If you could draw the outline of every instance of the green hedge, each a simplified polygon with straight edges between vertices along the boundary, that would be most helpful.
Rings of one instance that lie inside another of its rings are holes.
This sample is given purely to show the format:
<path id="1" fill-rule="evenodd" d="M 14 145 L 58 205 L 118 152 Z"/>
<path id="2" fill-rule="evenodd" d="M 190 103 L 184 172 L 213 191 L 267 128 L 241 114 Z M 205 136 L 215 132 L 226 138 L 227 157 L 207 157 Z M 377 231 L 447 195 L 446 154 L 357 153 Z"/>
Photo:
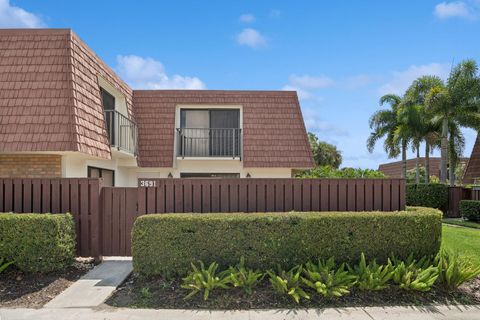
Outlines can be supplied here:
<path id="1" fill-rule="evenodd" d="M 459 206 L 459 210 L 462 217 L 471 221 L 475 221 L 480 222 L 480 201 L 474 200 L 461 200 Z"/>
<path id="2" fill-rule="evenodd" d="M 406 204 L 409 206 L 418 206 L 436 208 L 441 210 L 445 212 L 448 207 L 449 196 L 448 195 L 448 186 L 444 184 L 432 183 L 428 184 L 407 184 L 406 189 Z"/>
<path id="3" fill-rule="evenodd" d="M 46 272 L 63 269 L 72 264 L 75 254 L 75 231 L 74 222 L 70 214 L 22 214 L 0 213 L 0 257 L 4 258 L 8 261 L 14 261 L 14 265 L 24 272 Z"/>
<path id="4" fill-rule="evenodd" d="M 190 268 L 190 262 L 201 260 L 208 264 L 216 260 L 222 267 L 236 264 L 242 255 L 246 264 L 253 268 L 268 269 L 278 265 L 288 268 L 312 259 L 334 257 L 338 261 L 356 261 L 362 251 L 369 257 L 384 260 L 392 254 L 404 258 L 411 254 L 418 256 L 436 254 L 439 248 L 441 239 L 441 211 L 429 208 L 410 208 L 406 212 L 340 212 L 304 213 L 210 214 L 157 214 L 141 216 L 136 221 L 132 232 L 133 262 L 135 272 L 144 275 L 184 275 Z"/>

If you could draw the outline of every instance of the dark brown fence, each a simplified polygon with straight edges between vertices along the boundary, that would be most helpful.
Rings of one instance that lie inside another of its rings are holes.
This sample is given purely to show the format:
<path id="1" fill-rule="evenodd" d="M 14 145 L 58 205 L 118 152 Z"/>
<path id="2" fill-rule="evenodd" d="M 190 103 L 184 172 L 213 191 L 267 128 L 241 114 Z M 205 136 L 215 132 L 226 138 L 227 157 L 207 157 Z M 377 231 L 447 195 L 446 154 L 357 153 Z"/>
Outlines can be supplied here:
<path id="1" fill-rule="evenodd" d="M 403 210 L 405 206 L 405 181 L 400 179 L 162 179 L 143 181 L 142 185 L 148 185 L 152 187 L 127 188 L 117 187 L 101 187 L 101 180 L 95 179 L 0 179 L 0 212 L 26 212 L 51 213 L 69 212 L 73 214 L 76 224 L 78 254 L 84 256 L 116 255 L 115 256 L 131 255 L 130 233 L 135 219 L 140 215 L 152 213 L 171 213 L 242 212 L 324 211 L 388 211 Z"/>
<path id="2" fill-rule="evenodd" d="M 76 179 L 12 179 L 0 178 L 0 212 L 31 213 L 61 213 L 70 212 L 73 216 L 75 221 L 77 238 L 77 253 L 82 256 L 99 256 L 101 253 L 100 240 L 100 218 L 99 205 L 101 185 L 101 180 L 84 178 Z"/>
<path id="3" fill-rule="evenodd" d="M 405 206 L 405 184 L 403 179 L 156 179 L 154 180 L 141 180 L 140 185 L 151 185 L 156 187 L 139 188 L 139 194 L 138 205 L 140 213 L 195 212 L 199 213 L 212 212 L 270 212 L 299 211 L 368 211 L 372 210 L 389 211 L 403 210 Z"/>
<path id="4" fill-rule="evenodd" d="M 455 187 L 449 187 L 449 203 L 447 212 L 445 214 L 446 217 L 452 218 L 456 218 L 461 216 L 459 209 L 459 204 L 461 200 L 480 200 L 480 190 L 476 189 L 460 187 L 459 185 Z"/>

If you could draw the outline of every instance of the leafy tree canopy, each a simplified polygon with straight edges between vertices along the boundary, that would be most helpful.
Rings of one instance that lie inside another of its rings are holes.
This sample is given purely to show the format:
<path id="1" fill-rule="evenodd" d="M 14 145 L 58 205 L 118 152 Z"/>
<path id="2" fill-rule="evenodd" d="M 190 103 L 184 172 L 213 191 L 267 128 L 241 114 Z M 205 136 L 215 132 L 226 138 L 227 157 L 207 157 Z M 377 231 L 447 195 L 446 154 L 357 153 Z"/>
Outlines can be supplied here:
<path id="1" fill-rule="evenodd" d="M 334 168 L 339 168 L 342 162 L 342 156 L 340 151 L 333 145 L 323 141 L 320 141 L 316 135 L 309 132 L 308 136 L 314 159 L 316 166 L 330 166 Z"/>

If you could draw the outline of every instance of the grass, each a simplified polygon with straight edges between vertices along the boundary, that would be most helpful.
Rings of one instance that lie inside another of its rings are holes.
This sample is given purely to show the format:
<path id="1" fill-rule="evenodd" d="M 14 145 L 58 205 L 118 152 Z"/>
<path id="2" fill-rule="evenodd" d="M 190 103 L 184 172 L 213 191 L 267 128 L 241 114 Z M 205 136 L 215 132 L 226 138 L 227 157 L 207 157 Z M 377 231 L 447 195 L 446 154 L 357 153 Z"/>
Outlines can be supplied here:
<path id="1" fill-rule="evenodd" d="M 457 252 L 461 255 L 469 258 L 476 264 L 480 265 L 480 229 L 457 227 L 444 224 L 443 227 L 442 244 L 442 248 L 452 251 Z"/>
<path id="2" fill-rule="evenodd" d="M 480 223 L 475 222 L 462 219 L 463 218 L 445 218 L 444 220 L 443 218 L 443 223 L 448 224 L 461 226 L 473 228 L 480 229 Z"/>

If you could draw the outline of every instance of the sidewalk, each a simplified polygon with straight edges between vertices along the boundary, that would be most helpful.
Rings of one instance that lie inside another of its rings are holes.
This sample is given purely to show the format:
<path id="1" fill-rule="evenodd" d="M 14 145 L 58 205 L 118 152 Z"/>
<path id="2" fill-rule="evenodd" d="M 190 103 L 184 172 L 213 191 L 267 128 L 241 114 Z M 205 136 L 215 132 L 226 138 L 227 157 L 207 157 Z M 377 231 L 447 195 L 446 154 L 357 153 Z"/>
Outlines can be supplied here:
<path id="1" fill-rule="evenodd" d="M 146 309 L 102 308 L 90 309 L 86 308 L 48 309 L 0 309 L 0 320 L 19 320 L 23 319 L 42 320 L 58 319 L 65 320 L 152 320 L 176 320 L 187 319 L 204 320 L 208 319 L 215 320 L 259 320 L 263 319 L 282 320 L 305 319 L 303 320 L 318 319 L 333 320 L 339 319 L 372 320 L 389 319 L 387 320 L 406 319 L 411 320 L 450 319 L 467 320 L 480 319 L 480 305 L 475 306 L 442 306 L 420 307 L 378 307 L 330 309 L 272 310 L 217 311 L 193 310 L 156 310 Z"/>

